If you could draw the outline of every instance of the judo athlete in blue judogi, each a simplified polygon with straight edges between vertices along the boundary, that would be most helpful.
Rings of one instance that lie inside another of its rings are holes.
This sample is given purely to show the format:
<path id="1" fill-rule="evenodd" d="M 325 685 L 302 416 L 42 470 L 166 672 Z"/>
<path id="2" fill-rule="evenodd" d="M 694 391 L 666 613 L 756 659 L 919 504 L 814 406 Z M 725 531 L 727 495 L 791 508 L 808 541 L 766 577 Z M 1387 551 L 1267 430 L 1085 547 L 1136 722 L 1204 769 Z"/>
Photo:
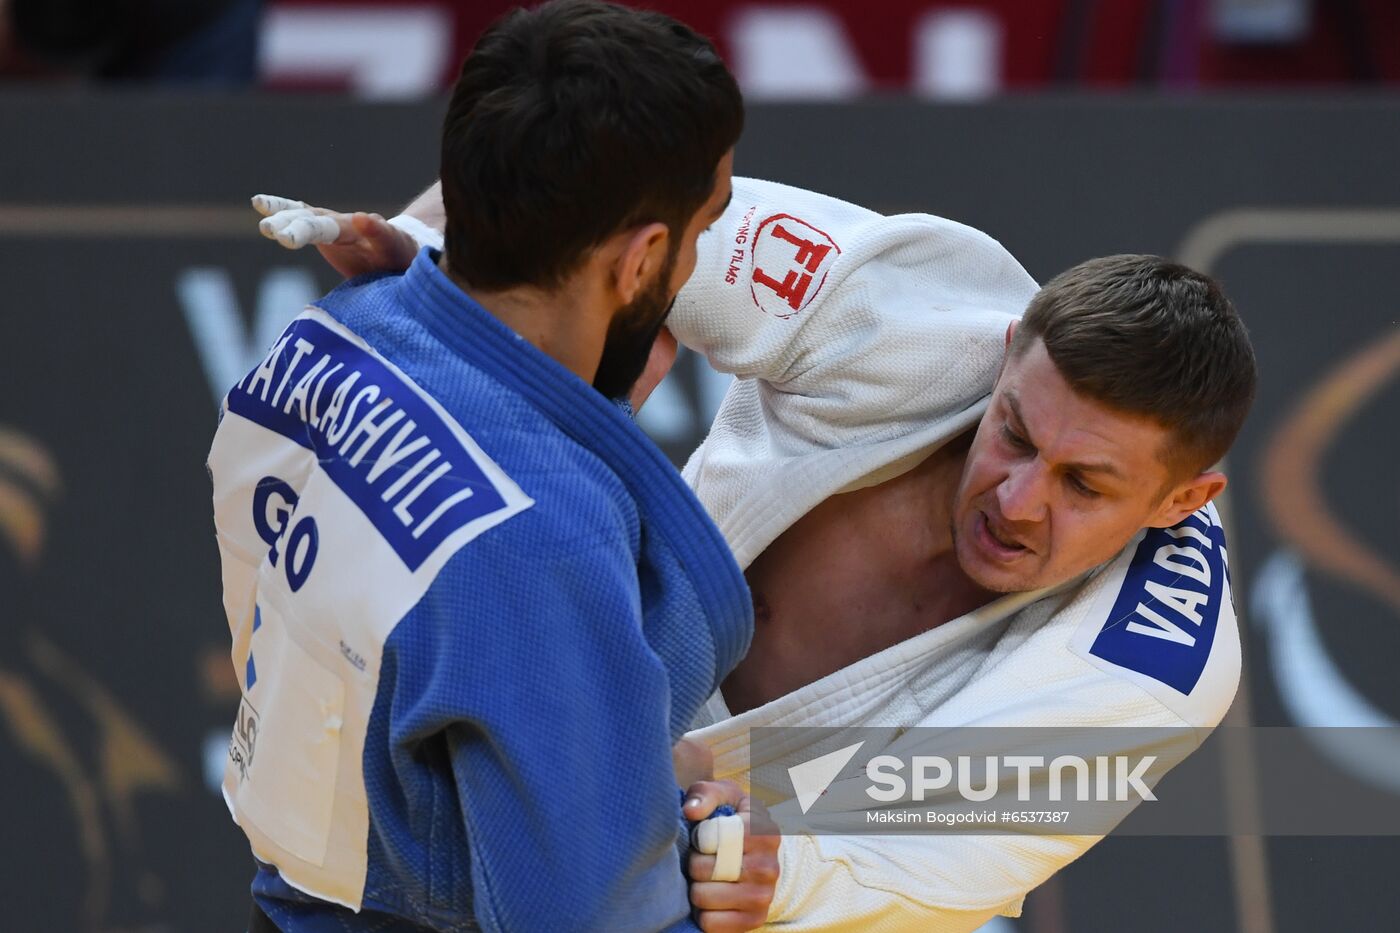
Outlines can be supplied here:
<path id="1" fill-rule="evenodd" d="M 676 471 L 614 400 L 636 381 L 673 297 L 695 264 L 695 238 L 723 212 L 742 113 L 737 88 L 707 42 L 663 17 L 597 4 L 568 2 L 513 16 L 483 38 L 465 65 L 444 129 L 443 173 L 449 230 L 445 254 L 424 249 L 406 274 L 355 279 L 304 311 L 226 398 L 209 459 L 227 612 L 242 695 L 222 790 L 260 865 L 253 888 L 260 922 L 286 930 L 694 930 L 677 845 L 685 825 L 670 749 L 747 648 L 752 632 L 749 592 L 727 545 Z M 568 119 L 509 90 L 538 82 L 538 68 L 570 72 Z M 550 147 L 558 135 L 585 169 L 543 182 L 529 174 L 562 161 Z M 632 125 L 621 130 L 607 108 L 627 105 Z M 663 133 L 646 120 L 685 124 Z M 637 93 L 616 101 L 618 80 Z"/>

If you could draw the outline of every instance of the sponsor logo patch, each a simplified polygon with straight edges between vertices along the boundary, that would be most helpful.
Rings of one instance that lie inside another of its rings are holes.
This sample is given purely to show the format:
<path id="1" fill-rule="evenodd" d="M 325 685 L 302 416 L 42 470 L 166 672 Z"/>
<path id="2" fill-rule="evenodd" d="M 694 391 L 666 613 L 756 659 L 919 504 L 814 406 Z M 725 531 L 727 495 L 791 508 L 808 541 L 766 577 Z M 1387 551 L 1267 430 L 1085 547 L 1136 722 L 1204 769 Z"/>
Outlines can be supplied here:
<path id="1" fill-rule="evenodd" d="M 240 783 L 247 778 L 248 769 L 252 766 L 255 755 L 260 718 L 256 709 L 250 704 L 245 696 L 241 701 L 233 733 L 228 748 L 228 755 L 238 772 Z"/>
<path id="2" fill-rule="evenodd" d="M 766 313 L 784 319 L 795 316 L 808 306 L 818 295 L 834 262 L 841 252 L 836 243 L 824 232 L 789 214 L 776 214 L 762 221 L 754 235 L 751 289 L 755 304 Z"/>

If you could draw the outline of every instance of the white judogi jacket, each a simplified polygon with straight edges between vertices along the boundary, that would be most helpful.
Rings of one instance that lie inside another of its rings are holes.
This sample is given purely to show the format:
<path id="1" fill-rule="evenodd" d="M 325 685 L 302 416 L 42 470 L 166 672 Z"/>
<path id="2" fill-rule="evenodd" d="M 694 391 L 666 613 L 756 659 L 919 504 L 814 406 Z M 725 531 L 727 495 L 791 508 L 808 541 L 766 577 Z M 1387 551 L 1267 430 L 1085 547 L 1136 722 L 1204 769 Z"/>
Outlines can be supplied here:
<path id="1" fill-rule="evenodd" d="M 836 199 L 769 182 L 736 177 L 731 207 L 699 244 L 698 263 L 668 322 L 681 343 L 704 354 L 716 369 L 736 375 L 706 438 L 683 472 L 745 567 L 808 510 L 830 496 L 894 478 L 981 419 L 1001 363 L 1007 324 L 1021 314 L 1038 286 L 1015 259 L 992 238 L 962 224 L 926 215 L 883 216 Z M 1147 750 L 1169 764 L 1188 755 L 1223 718 L 1239 681 L 1240 651 L 1218 514 L 1209 506 L 1175 530 L 1141 532 L 1108 564 L 1055 590 L 1009 595 L 734 718 L 716 693 L 690 733 L 714 751 L 716 776 L 749 784 L 749 729 L 768 726 L 1123 727 L 1174 729 L 1174 747 L 1116 748 L 1121 755 Z M 1018 916 L 1023 896 L 1102 837 L 1030 835 L 785 836 L 780 847 L 781 874 L 768 925 L 781 930 L 943 933 L 973 930 L 996 915 Z M 441 234 L 408 217 L 394 220 L 423 243 L 441 248 Z M 1181 585 L 1184 601 L 1163 605 L 1144 590 L 1147 583 Z M 854 800 L 836 781 L 827 795 Z M 802 761 L 802 750 L 788 748 L 783 761 Z M 763 787 L 763 799 L 774 800 L 784 789 Z"/>
<path id="2" fill-rule="evenodd" d="M 829 496 L 891 479 L 979 421 L 1001 363 L 1007 324 L 1022 313 L 1037 285 L 1012 256 L 987 234 L 926 214 L 886 217 L 835 199 L 774 183 L 735 178 L 732 206 L 700 243 L 698 266 L 668 322 L 681 343 L 703 353 L 718 370 L 736 374 L 710 432 L 683 471 L 745 567 L 800 517 Z M 1153 752 L 1175 762 L 1190 752 L 1222 718 L 1235 693 L 1241 658 L 1218 517 L 1210 506 L 1173 531 L 1140 532 L 1114 561 L 1056 591 L 1010 595 L 734 718 L 716 694 L 692 734 L 715 753 L 716 777 L 748 782 L 748 730 L 758 726 L 1103 726 L 1176 728 L 1185 739 Z M 789 930 L 970 931 L 997 914 L 1018 915 L 1023 895 L 1090 847 L 1100 836 L 945 835 L 914 836 L 785 836 L 770 926 Z M 1161 585 L 1198 587 L 1164 607 L 1143 590 L 1151 578 Z M 788 749 L 785 761 L 802 761 L 802 752 Z"/>

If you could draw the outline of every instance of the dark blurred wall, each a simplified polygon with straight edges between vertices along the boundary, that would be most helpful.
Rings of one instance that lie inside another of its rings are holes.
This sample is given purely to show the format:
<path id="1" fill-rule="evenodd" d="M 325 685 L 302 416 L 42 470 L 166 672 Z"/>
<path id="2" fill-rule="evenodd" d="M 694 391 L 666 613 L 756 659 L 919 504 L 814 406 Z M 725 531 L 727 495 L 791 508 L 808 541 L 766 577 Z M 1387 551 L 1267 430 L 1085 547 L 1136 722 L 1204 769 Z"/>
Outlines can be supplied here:
<path id="1" fill-rule="evenodd" d="M 28 70 L 32 77 L 82 77 L 115 82 L 198 86 L 247 87 L 257 76 L 257 49 L 263 0 L 2 0 L 0 10 L 0 74 L 9 70 Z"/>

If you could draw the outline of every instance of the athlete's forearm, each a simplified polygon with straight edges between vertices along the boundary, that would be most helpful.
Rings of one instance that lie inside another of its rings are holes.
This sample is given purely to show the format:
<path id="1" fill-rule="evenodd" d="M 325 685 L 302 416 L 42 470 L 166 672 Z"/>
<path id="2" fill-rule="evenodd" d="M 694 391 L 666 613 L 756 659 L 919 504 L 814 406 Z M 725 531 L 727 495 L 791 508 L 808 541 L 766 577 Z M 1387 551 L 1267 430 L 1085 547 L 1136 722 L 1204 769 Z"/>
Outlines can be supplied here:
<path id="1" fill-rule="evenodd" d="M 390 224 L 412 237 L 418 248 L 428 246 L 438 250 L 444 247 L 445 211 L 442 200 L 440 181 L 436 181 L 409 203 L 400 214 L 390 220 Z"/>
<path id="2" fill-rule="evenodd" d="M 413 217 L 439 232 L 445 229 L 445 211 L 442 198 L 441 181 L 436 181 L 402 209 L 403 214 Z"/>

